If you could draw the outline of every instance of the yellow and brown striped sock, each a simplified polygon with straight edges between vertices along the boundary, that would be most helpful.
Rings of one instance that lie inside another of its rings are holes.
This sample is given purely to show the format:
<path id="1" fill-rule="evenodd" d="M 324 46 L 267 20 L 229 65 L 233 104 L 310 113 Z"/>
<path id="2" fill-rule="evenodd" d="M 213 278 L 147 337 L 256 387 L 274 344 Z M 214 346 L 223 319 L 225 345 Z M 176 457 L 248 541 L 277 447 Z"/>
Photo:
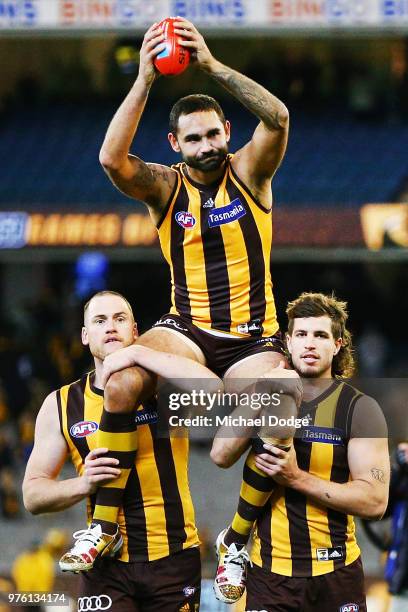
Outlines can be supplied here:
<path id="1" fill-rule="evenodd" d="M 228 546 L 233 543 L 245 545 L 248 541 L 253 525 L 270 496 L 274 487 L 274 480 L 258 469 L 255 464 L 255 453 L 252 449 L 248 454 L 243 471 L 243 479 L 241 485 L 238 507 L 233 519 L 232 523 L 224 537 L 224 543 Z"/>
<path id="2" fill-rule="evenodd" d="M 99 426 L 97 442 L 98 448 L 108 448 L 109 452 L 105 456 L 117 458 L 119 462 L 117 466 L 121 471 L 121 475 L 116 479 L 99 487 L 96 493 L 95 505 L 92 522 L 100 524 L 104 533 L 115 533 L 119 509 L 123 504 L 124 492 L 131 469 L 134 464 L 137 448 L 137 431 L 134 411 L 123 413 L 116 413 L 108 412 L 104 408 Z"/>
<path id="3" fill-rule="evenodd" d="M 232 523 L 224 537 L 224 543 L 228 546 L 233 543 L 245 545 L 248 541 L 253 526 L 272 493 L 275 486 L 275 483 L 272 477 L 268 476 L 262 471 L 258 469 L 255 463 L 255 458 L 256 454 L 266 453 L 270 452 L 263 448 L 263 443 L 271 443 L 286 451 L 290 449 L 290 440 L 278 444 L 276 439 L 266 438 L 263 439 L 258 436 L 253 439 L 252 448 L 249 453 L 246 460 L 243 471 L 243 479 L 241 485 L 238 507 L 233 519 Z"/>

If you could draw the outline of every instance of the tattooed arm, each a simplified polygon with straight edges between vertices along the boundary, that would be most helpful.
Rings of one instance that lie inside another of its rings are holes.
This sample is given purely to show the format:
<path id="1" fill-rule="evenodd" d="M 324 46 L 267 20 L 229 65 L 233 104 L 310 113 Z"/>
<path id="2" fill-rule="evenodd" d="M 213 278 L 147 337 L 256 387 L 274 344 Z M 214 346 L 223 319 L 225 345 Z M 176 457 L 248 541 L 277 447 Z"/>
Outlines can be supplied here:
<path id="1" fill-rule="evenodd" d="M 256 463 L 257 467 L 273 478 L 280 484 L 290 487 L 302 493 L 318 504 L 348 514 L 368 519 L 380 519 L 387 508 L 389 487 L 390 469 L 387 433 L 385 422 L 378 404 L 370 398 L 363 396 L 356 404 L 356 410 L 362 415 L 370 413 L 372 421 L 377 421 L 377 435 L 383 437 L 353 437 L 349 440 L 347 457 L 350 474 L 350 480 L 344 483 L 330 481 L 300 469 L 297 464 L 295 451 L 291 449 L 287 454 L 274 447 L 268 447 L 276 456 L 264 454 L 257 456 Z M 373 433 L 366 428 L 368 434 Z M 366 421 L 366 426 L 372 425 Z"/>
<path id="2" fill-rule="evenodd" d="M 202 36 L 191 22 L 180 18 L 179 26 L 176 32 L 180 34 L 185 40 L 179 43 L 192 50 L 201 69 L 221 84 L 251 112 L 257 116 L 260 122 L 253 135 L 252 139 L 234 157 L 234 165 L 241 178 L 260 187 L 267 181 L 269 182 L 279 165 L 284 155 L 287 143 L 289 120 L 289 114 L 287 108 L 281 101 L 262 86 L 251 79 L 216 60 L 209 50 Z"/>
<path id="3" fill-rule="evenodd" d="M 163 36 L 156 23 L 146 32 L 140 54 L 140 63 L 138 77 L 127 96 L 112 119 L 106 134 L 100 153 L 100 161 L 110 179 L 117 188 L 130 197 L 144 201 L 148 205 L 154 221 L 158 220 L 176 182 L 176 173 L 168 167 L 158 164 L 149 164 L 128 152 L 135 135 L 146 104 L 150 89 L 157 76 L 153 63 L 154 58 L 163 48 Z"/>

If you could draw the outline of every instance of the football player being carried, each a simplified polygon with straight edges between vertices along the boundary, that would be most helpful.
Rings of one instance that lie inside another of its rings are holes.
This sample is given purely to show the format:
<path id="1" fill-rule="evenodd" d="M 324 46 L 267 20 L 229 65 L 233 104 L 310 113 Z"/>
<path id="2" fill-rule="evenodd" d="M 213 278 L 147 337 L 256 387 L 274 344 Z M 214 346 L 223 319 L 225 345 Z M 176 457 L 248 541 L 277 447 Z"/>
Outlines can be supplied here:
<path id="1" fill-rule="evenodd" d="M 301 393 L 298 375 L 278 364 L 286 365 L 284 349 L 277 321 L 270 270 L 272 235 L 272 200 L 271 181 L 284 156 L 288 134 L 289 118 L 287 109 L 281 101 L 259 84 L 222 63 L 212 55 L 203 37 L 191 22 L 178 17 L 174 24 L 174 35 L 179 37 L 178 44 L 188 50 L 196 66 L 222 86 L 259 120 L 250 140 L 232 155 L 229 150 L 231 126 L 217 101 L 206 95 L 190 95 L 177 101 L 170 112 L 168 141 L 173 150 L 181 155 L 182 161 L 171 167 L 153 161 L 148 163 L 129 151 L 133 142 L 137 152 L 137 131 L 152 87 L 159 74 L 153 62 L 167 47 L 170 29 L 156 23 L 146 32 L 141 49 L 138 77 L 110 123 L 100 153 L 100 161 L 114 185 L 130 198 L 144 202 L 158 230 L 161 247 L 171 272 L 172 309 L 137 340 L 137 344 L 192 359 L 206 366 L 223 380 L 226 391 L 238 393 L 247 384 L 247 378 L 256 378 L 268 371 L 270 392 L 283 391 L 281 409 L 286 416 L 296 416 Z M 123 423 L 120 440 L 124 447 L 137 453 L 132 437 L 132 410 L 155 392 L 156 377 L 148 368 L 132 367 L 112 374 L 105 387 L 103 415 L 99 432 L 104 431 L 102 447 L 117 448 L 116 422 L 121 419 Z M 121 505 L 126 482 L 123 478 L 114 501 L 111 493 L 107 507 L 105 486 L 98 487 L 92 523 L 107 536 L 117 533 L 117 512 Z M 286 448 L 290 447 L 294 429 L 271 430 L 259 431 L 258 447 L 266 440 Z M 225 546 L 247 537 L 252 526 L 246 525 L 225 535 Z M 258 491 L 253 498 L 254 505 L 262 506 L 266 491 Z M 83 570 L 89 569 L 89 563 L 83 563 Z"/>

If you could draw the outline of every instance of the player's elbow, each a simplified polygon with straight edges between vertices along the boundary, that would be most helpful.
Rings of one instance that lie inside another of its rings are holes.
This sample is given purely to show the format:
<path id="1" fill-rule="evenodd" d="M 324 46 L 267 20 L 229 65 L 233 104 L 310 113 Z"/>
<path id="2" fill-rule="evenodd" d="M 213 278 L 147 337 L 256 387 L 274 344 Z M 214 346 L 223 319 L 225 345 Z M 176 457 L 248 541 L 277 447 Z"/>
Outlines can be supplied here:
<path id="1" fill-rule="evenodd" d="M 372 500 L 372 511 L 374 516 L 374 520 L 380 520 L 384 515 L 386 511 L 388 506 L 389 494 L 389 488 L 387 485 L 380 487 L 382 488 L 378 487 L 373 495 Z"/>
<path id="2" fill-rule="evenodd" d="M 378 521 L 382 519 L 384 515 L 386 508 L 387 507 L 384 508 L 380 506 L 379 506 L 375 508 L 365 509 L 359 514 L 359 518 L 361 518 L 367 520 Z"/>
<path id="3" fill-rule="evenodd" d="M 289 126 L 289 111 L 287 107 L 282 103 L 281 103 L 277 113 L 275 104 L 271 106 L 270 121 L 270 127 L 274 129 L 274 130 L 278 129 L 287 130 Z M 268 125 L 268 121 L 264 121 Z"/>
<path id="4" fill-rule="evenodd" d="M 283 129 L 287 129 L 289 125 L 289 111 L 287 107 L 283 104 L 282 103 L 282 107 L 279 112 L 279 119 L 278 119 L 280 127 Z"/>
<path id="5" fill-rule="evenodd" d="M 118 171 L 119 167 L 118 161 L 114 159 L 110 153 L 104 147 L 100 150 L 99 159 L 100 163 L 104 169 L 108 174 L 113 171 Z"/>
<path id="6" fill-rule="evenodd" d="M 383 517 L 387 509 L 388 503 L 388 497 L 387 499 L 377 502 L 377 504 L 373 507 L 372 512 L 372 516 L 368 518 L 372 520 L 381 520 Z"/>
<path id="7" fill-rule="evenodd" d="M 35 492 L 31 482 L 24 482 L 22 487 L 23 497 L 23 503 L 26 510 L 33 515 L 37 515 L 41 513 L 41 507 L 38 503 L 36 499 Z"/>
<path id="8" fill-rule="evenodd" d="M 388 496 L 386 493 L 385 495 L 371 496 L 371 498 L 364 500 L 364 508 L 360 514 L 360 518 L 371 520 L 381 520 L 386 512 L 388 504 Z"/>
<path id="9" fill-rule="evenodd" d="M 120 173 L 126 163 L 128 159 L 128 155 L 116 154 L 110 149 L 109 145 L 104 143 L 100 149 L 99 158 L 100 163 L 109 176 L 114 173 Z"/>

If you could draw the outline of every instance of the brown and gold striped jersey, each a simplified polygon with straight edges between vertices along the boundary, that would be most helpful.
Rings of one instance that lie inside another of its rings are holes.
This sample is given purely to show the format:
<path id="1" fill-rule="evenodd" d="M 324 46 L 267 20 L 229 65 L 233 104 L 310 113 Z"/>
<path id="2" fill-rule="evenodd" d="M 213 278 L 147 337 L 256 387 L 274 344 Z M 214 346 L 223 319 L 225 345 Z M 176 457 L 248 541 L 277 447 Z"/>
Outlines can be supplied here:
<path id="1" fill-rule="evenodd" d="M 257 523 L 252 554 L 252 561 L 266 570 L 286 576 L 307 577 L 324 574 L 351 563 L 359 557 L 360 551 L 356 540 L 354 520 L 352 516 L 318 505 L 299 492 L 282 486 L 277 486 Z M 355 403 L 362 394 L 349 385 L 335 380 L 332 385 L 313 402 L 303 402 L 298 416 L 308 418 L 310 424 L 302 427 L 294 442 L 299 468 L 320 478 L 346 484 L 350 477 L 347 452 Z"/>
<path id="2" fill-rule="evenodd" d="M 189 443 L 187 437 L 157 437 L 157 404 L 153 401 L 137 408 L 135 413 L 138 441 L 137 455 L 129 476 L 118 521 L 124 540 L 124 544 L 119 561 L 152 561 L 199 544 L 188 480 L 188 461 Z M 68 445 L 72 460 L 79 475 L 83 473 L 85 456 L 96 447 L 97 438 L 96 434 L 103 410 L 103 392 L 93 385 L 94 373 L 86 375 L 79 380 L 63 387 L 57 393 L 58 408 L 62 433 Z M 95 495 L 87 499 L 88 522 L 90 523 L 95 501 Z"/>
<path id="3" fill-rule="evenodd" d="M 204 330 L 214 330 L 240 337 L 246 337 L 250 335 L 271 336 L 278 331 L 270 270 L 270 260 L 272 241 L 272 213 L 255 199 L 233 170 L 230 155 L 227 159 L 224 176 L 215 184 L 207 186 L 196 183 L 188 176 L 185 164 L 181 163 L 172 167 L 178 172 L 174 191 L 158 227 L 159 237 L 163 254 L 170 266 L 172 286 L 172 306 L 171 313 L 180 315 Z"/>

